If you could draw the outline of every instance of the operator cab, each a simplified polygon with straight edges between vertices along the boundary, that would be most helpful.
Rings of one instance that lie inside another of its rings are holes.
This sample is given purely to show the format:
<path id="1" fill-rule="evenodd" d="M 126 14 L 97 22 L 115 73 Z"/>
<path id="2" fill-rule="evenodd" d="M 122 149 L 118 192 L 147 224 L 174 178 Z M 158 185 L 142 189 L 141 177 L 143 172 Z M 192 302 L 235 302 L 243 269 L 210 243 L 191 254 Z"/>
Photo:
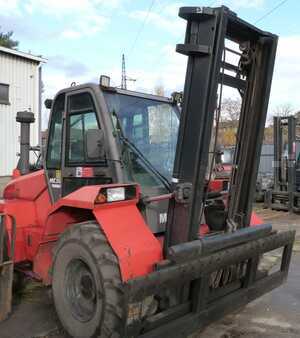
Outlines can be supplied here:
<path id="1" fill-rule="evenodd" d="M 83 186 L 116 183 L 136 182 L 140 184 L 143 197 L 149 197 L 169 193 L 175 155 L 179 124 L 179 109 L 177 103 L 173 99 L 100 85 L 92 84 L 71 87 L 60 91 L 52 102 L 47 101 L 47 106 L 51 108 L 51 116 L 49 124 L 49 133 L 45 165 L 50 192 L 53 202 L 69 194 Z M 167 218 L 168 201 L 158 201 L 144 208 L 145 217 L 153 232 L 160 233 L 164 231 Z"/>

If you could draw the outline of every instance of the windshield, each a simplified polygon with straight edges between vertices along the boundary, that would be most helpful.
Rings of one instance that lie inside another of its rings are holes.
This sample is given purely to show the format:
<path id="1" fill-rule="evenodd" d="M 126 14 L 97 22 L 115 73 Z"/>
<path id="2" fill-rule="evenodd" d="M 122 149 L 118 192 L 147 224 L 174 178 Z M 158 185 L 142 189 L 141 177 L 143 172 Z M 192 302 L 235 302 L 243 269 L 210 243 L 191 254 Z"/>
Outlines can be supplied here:
<path id="1" fill-rule="evenodd" d="M 109 111 L 116 114 L 121 124 L 124 135 L 147 159 L 158 172 L 170 181 L 172 176 L 176 147 L 179 124 L 179 114 L 177 106 L 170 103 L 145 98 L 113 93 L 104 92 Z"/>
<path id="2" fill-rule="evenodd" d="M 231 164 L 233 163 L 234 149 L 225 149 L 224 148 L 223 153 L 221 156 L 221 160 L 222 164 Z"/>

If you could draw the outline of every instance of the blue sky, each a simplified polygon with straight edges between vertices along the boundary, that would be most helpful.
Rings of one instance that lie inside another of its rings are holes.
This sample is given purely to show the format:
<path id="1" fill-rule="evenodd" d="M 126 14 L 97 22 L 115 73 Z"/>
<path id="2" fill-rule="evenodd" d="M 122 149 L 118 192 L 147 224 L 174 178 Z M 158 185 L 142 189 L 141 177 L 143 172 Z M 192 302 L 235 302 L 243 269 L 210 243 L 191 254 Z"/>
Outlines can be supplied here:
<path id="1" fill-rule="evenodd" d="M 14 30 L 16 39 L 20 41 L 19 49 L 43 56 L 49 60 L 44 67 L 45 96 L 51 96 L 58 90 L 74 81 L 78 83 L 97 80 L 100 74 L 111 75 L 114 85 L 120 85 L 122 52 L 126 54 L 128 75 L 138 80 L 134 84 L 130 84 L 131 88 L 151 92 L 158 85 L 163 85 L 167 93 L 183 88 L 186 58 L 175 53 L 175 44 L 183 41 L 185 22 L 177 16 L 179 7 L 185 5 L 195 5 L 199 6 L 224 4 L 237 12 L 240 17 L 254 23 L 282 1 L 280 0 L 260 0 L 196 1 L 148 0 L 0 0 L 0 24 L 3 30 Z M 270 112 L 279 104 L 291 103 L 295 110 L 300 108 L 299 84 L 300 80 L 300 24 L 299 20 L 300 0 L 288 0 L 282 6 L 259 22 L 258 26 L 279 35 L 280 39 L 271 99 Z M 148 9 L 152 3 L 151 10 L 147 17 Z"/>

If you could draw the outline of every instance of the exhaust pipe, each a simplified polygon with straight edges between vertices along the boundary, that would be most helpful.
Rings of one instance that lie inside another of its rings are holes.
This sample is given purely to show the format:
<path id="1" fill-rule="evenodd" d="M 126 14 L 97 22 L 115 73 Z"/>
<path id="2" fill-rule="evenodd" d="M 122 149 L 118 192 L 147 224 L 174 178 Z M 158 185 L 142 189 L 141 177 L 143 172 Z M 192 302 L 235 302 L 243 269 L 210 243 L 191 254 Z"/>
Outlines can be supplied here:
<path id="1" fill-rule="evenodd" d="M 17 112 L 16 121 L 21 124 L 20 147 L 20 158 L 17 167 L 22 175 L 29 173 L 30 169 L 29 152 L 30 154 L 30 124 L 34 122 L 35 120 L 34 115 L 32 112 L 26 111 L 19 111 L 21 112 Z"/>

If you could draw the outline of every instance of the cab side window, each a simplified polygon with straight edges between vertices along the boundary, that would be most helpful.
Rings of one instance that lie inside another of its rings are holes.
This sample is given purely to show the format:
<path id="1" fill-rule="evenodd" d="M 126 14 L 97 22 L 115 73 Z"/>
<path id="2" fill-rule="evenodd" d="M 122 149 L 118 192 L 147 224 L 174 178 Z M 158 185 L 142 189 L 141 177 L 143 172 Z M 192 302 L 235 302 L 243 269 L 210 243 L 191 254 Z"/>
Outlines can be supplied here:
<path id="1" fill-rule="evenodd" d="M 56 99 L 52 110 L 51 123 L 50 127 L 49 136 L 47 155 L 47 161 L 46 159 L 48 169 L 60 169 L 61 167 L 62 140 L 62 136 L 63 128 L 62 124 L 63 118 L 63 114 L 65 103 L 65 94 L 60 94 Z"/>
<path id="2" fill-rule="evenodd" d="M 85 143 L 85 136 L 88 130 L 100 129 L 92 99 L 91 95 L 87 93 L 73 95 L 69 98 L 68 107 L 67 130 L 68 128 L 67 137 L 67 143 L 66 160 L 69 165 L 85 164 L 89 164 L 90 162 L 87 158 Z"/>
<path id="3" fill-rule="evenodd" d="M 83 114 L 78 114 L 74 115 L 70 115 L 69 122 L 70 129 L 69 130 L 69 159 L 68 157 L 69 162 L 84 162 L 84 139 L 83 132 L 84 134 L 83 119 Z"/>

